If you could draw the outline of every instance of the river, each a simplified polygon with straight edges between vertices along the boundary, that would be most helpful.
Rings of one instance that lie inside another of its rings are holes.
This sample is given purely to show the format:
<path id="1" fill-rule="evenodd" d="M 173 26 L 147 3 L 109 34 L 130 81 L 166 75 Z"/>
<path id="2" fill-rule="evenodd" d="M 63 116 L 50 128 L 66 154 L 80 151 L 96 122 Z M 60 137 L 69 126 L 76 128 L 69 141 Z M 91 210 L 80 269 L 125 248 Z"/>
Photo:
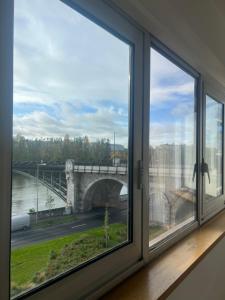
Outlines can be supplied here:
<path id="1" fill-rule="evenodd" d="M 13 174 L 12 181 L 12 215 L 18 215 L 29 212 L 30 208 L 31 209 L 37 210 L 37 194 L 38 196 L 38 211 L 49 209 L 46 205 L 47 200 L 51 195 L 54 199 L 54 208 L 64 207 L 65 205 L 64 201 L 40 183 L 37 184 L 36 179 L 29 178 L 25 176 L 17 174 Z"/>

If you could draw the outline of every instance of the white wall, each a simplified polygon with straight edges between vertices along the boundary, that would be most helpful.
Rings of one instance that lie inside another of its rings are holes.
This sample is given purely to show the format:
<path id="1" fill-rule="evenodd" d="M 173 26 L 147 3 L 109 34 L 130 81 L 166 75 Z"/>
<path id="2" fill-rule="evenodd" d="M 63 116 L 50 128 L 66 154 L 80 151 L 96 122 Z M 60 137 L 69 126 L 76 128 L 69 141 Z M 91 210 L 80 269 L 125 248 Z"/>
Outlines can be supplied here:
<path id="1" fill-rule="evenodd" d="M 171 294 L 168 298 L 168 300 L 224 300 L 225 298 L 225 238 L 223 238 L 203 259 Z"/>

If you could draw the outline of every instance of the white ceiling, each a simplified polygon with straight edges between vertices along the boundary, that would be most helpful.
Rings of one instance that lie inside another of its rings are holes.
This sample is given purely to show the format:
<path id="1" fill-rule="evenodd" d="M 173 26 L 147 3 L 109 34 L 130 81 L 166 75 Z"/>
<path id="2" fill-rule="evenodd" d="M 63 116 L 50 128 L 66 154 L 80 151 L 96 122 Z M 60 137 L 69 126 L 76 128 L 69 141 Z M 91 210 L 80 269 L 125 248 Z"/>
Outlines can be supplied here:
<path id="1" fill-rule="evenodd" d="M 141 25 L 158 38 L 200 72 L 202 73 L 205 79 L 209 84 L 213 84 L 215 89 L 216 82 L 221 84 L 225 90 L 225 0 L 111 0 L 114 2 Z"/>

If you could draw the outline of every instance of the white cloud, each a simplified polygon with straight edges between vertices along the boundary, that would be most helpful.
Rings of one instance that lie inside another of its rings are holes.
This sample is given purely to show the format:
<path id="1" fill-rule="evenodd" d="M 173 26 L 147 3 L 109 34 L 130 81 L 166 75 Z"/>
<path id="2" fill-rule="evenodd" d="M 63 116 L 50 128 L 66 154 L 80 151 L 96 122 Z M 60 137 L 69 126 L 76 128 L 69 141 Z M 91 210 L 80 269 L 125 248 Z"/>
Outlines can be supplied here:
<path id="1" fill-rule="evenodd" d="M 83 136 L 88 135 L 92 141 L 103 138 L 108 138 L 112 141 L 114 131 L 116 134 L 116 142 L 127 146 L 128 142 L 128 126 L 126 114 L 120 114 L 118 117 L 118 112 L 110 107 L 109 109 L 99 107 L 96 113 L 84 113 L 81 115 L 71 110 L 69 105 L 63 103 L 60 107 L 60 114 L 59 118 L 50 116 L 48 113 L 40 111 L 36 111 L 19 116 L 14 116 L 14 135 L 21 134 L 29 138 L 63 137 L 68 134 L 72 137 Z"/>
<path id="2" fill-rule="evenodd" d="M 100 138 L 112 138 L 115 130 L 117 138 L 117 142 L 127 145 L 128 110 L 129 90 L 129 64 L 130 54 L 128 45 L 70 8 L 60 1 L 50 0 L 16 0 L 15 5 L 14 58 L 14 103 L 21 108 L 18 115 L 15 109 L 14 122 L 14 134 L 20 133 L 29 138 L 44 137 L 62 137 L 68 133 L 71 137 L 87 135 L 93 139 Z M 34 107 L 32 112 L 20 112 L 24 105 Z M 80 111 L 83 106 L 96 109 L 95 113 Z M 43 111 L 43 107 L 37 108 L 39 104 L 48 106 L 47 111 Z M 112 105 L 105 104 L 107 100 Z"/>
<path id="3" fill-rule="evenodd" d="M 188 116 L 191 117 L 195 114 L 194 109 L 194 102 L 180 102 L 182 103 L 177 103 L 175 107 L 171 109 L 171 114 L 176 117 L 183 117 L 187 118 Z"/>
<path id="4" fill-rule="evenodd" d="M 185 96 L 194 96 L 194 82 L 186 82 L 188 83 L 180 84 L 175 84 L 167 86 L 162 86 L 158 85 L 154 87 L 152 85 L 150 98 L 152 106 L 153 105 L 159 105 L 164 102 L 167 102 L 173 100 L 177 100 L 177 98 Z"/>
<path id="5" fill-rule="evenodd" d="M 150 126 L 150 144 L 153 146 L 167 144 L 188 144 L 190 145 L 195 144 L 194 123 L 193 118 L 192 116 L 188 116 L 181 121 L 173 122 L 175 123 L 169 122 L 160 123 L 158 122 L 152 122 Z"/>
<path id="6" fill-rule="evenodd" d="M 71 137 L 88 135 L 91 139 L 102 138 L 113 138 L 113 132 L 116 132 L 116 142 L 127 146 L 128 125 L 128 112 L 129 84 L 129 46 L 71 9 L 61 2 L 53 0 L 16 0 L 15 5 L 14 81 L 14 102 L 18 105 L 26 104 L 35 105 L 40 104 L 48 105 L 51 111 L 35 110 L 31 112 L 14 116 L 14 134 L 19 133 L 31 138 L 40 137 L 62 137 L 68 133 Z M 151 105 L 156 106 L 176 100 L 180 97 L 193 95 L 194 80 L 173 64 L 153 50 L 151 54 Z M 167 124 L 166 121 L 162 124 L 155 123 L 151 125 L 153 142 L 157 144 L 166 141 L 171 142 L 171 133 L 175 133 L 173 142 L 177 142 L 182 134 L 182 130 L 174 124 Z M 182 103 L 170 111 L 174 115 L 178 115 L 186 108 Z M 95 113 L 81 111 L 82 105 L 96 109 Z M 104 104 L 107 99 L 112 106 Z"/>
<path id="7" fill-rule="evenodd" d="M 80 99 L 80 101 L 88 101 L 92 100 L 99 101 L 103 99 L 116 99 L 122 101 L 127 101 L 128 97 L 129 71 L 129 46 L 124 43 L 101 28 L 77 13 L 59 1 L 30 0 L 21 0 L 15 2 L 15 36 L 14 75 L 15 102 L 22 102 L 24 96 L 24 102 L 43 102 L 42 98 L 30 93 L 28 98 L 26 94 L 19 86 L 25 86 L 39 91 L 39 94 L 47 94 L 51 95 L 52 101 L 67 101 L 70 99 Z M 50 102 L 50 98 L 46 99 Z"/>
<path id="8" fill-rule="evenodd" d="M 193 78 L 173 63 L 152 48 L 151 53 L 151 104 L 155 106 L 163 104 L 163 103 L 173 101 L 179 99 L 179 97 L 188 96 L 194 96 L 194 88 L 195 82 Z"/>

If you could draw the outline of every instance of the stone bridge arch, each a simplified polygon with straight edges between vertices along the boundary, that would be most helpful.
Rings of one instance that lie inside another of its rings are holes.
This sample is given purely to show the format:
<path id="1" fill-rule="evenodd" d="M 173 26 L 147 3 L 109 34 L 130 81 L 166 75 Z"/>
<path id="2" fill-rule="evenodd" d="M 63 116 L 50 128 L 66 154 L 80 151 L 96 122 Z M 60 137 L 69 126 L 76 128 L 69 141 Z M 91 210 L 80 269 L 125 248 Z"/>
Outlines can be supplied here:
<path id="1" fill-rule="evenodd" d="M 101 166 L 81 166 L 75 165 L 74 160 L 68 160 L 66 163 L 66 168 L 65 168 L 67 184 L 67 204 L 72 206 L 73 212 L 81 212 L 90 211 L 94 207 L 102 207 L 106 205 L 113 207 L 119 206 L 120 192 L 123 186 L 123 185 L 127 185 L 127 167 Z"/>
<path id="2" fill-rule="evenodd" d="M 125 186 L 127 187 L 127 182 L 123 179 L 118 178 L 111 176 L 105 176 L 100 178 L 96 179 L 87 185 L 85 190 L 84 191 L 82 200 L 85 212 L 86 211 L 88 211 L 96 207 L 105 207 L 105 206 L 109 207 L 120 208 L 124 206 L 124 205 L 121 201 L 120 193 L 124 185 Z"/>

